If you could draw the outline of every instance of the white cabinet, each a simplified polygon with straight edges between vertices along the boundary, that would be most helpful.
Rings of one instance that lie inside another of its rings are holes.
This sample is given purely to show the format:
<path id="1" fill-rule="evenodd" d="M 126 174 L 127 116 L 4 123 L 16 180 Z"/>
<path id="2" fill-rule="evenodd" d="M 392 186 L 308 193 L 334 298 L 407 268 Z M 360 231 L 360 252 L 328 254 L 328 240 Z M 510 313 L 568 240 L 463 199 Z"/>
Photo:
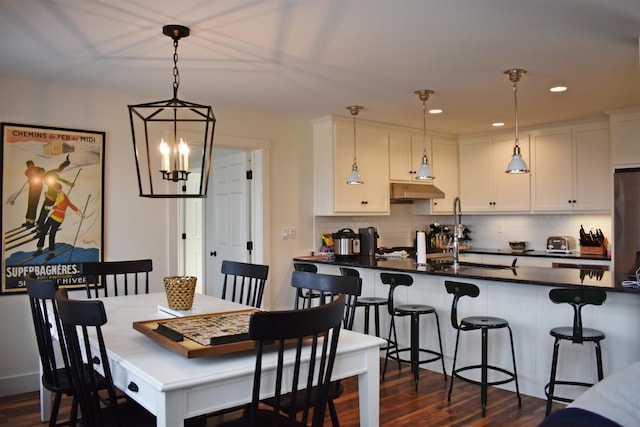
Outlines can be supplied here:
<path id="1" fill-rule="evenodd" d="M 464 138 L 460 138 L 459 147 L 460 192 L 462 212 L 530 212 L 530 174 L 507 174 L 505 171 L 513 153 L 514 139 L 513 134 L 505 135 Z M 521 134 L 519 141 L 522 156 L 529 164 L 529 141 L 528 134 Z"/>
<path id="2" fill-rule="evenodd" d="M 354 155 L 353 124 L 351 120 L 336 118 L 327 118 L 314 121 L 314 148 L 313 152 L 314 174 L 314 215 L 350 215 L 355 214 L 388 215 L 390 211 L 389 180 L 388 131 L 382 127 L 357 121 L 357 133 L 356 153 L 358 168 L 364 183 L 360 185 L 349 185 L 346 181 L 352 167 Z"/>
<path id="3" fill-rule="evenodd" d="M 611 177 L 609 131 L 607 123 L 592 123 L 570 127 L 563 127 L 531 132 L 532 154 L 532 211 L 537 212 L 597 211 L 606 212 L 611 210 Z"/>
<path id="4" fill-rule="evenodd" d="M 399 130 L 394 130 L 389 131 L 389 178 L 391 182 L 408 183 L 421 183 L 421 181 L 416 181 L 415 176 L 421 165 L 424 149 L 423 138 L 422 134 Z M 431 137 L 427 134 L 427 154 L 430 164 L 432 164 L 431 149 Z"/>
<path id="5" fill-rule="evenodd" d="M 433 184 L 445 193 L 445 199 L 431 199 L 431 213 L 435 214 L 446 213 L 453 213 L 453 200 L 459 195 L 458 148 L 456 139 L 436 136 L 432 140 L 432 148 L 433 154 L 430 160 L 434 175 Z"/>
<path id="6" fill-rule="evenodd" d="M 618 112 L 612 112 L 610 116 L 611 132 L 612 164 L 616 167 L 640 167 L 640 143 L 638 142 L 640 138 L 640 111 L 620 111 Z"/>

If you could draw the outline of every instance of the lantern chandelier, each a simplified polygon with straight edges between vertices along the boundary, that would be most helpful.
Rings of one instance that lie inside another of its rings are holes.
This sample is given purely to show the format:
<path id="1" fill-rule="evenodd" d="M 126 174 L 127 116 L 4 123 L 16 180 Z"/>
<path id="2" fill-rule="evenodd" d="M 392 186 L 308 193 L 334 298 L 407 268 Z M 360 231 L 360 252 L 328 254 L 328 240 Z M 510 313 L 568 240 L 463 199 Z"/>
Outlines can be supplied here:
<path id="1" fill-rule="evenodd" d="M 211 107 L 178 99 L 178 91 L 180 80 L 178 68 L 178 44 L 180 39 L 188 37 L 191 29 L 181 25 L 164 25 L 163 34 L 173 39 L 174 52 L 173 57 L 173 98 L 166 100 L 128 106 L 131 124 L 134 151 L 140 196 L 155 198 L 201 198 L 206 197 L 210 171 L 214 129 L 216 120 Z"/>
<path id="2" fill-rule="evenodd" d="M 529 170 L 525 161 L 521 155 L 519 144 L 518 123 L 517 100 L 517 84 L 523 75 L 526 74 L 526 70 L 517 68 L 513 68 L 504 72 L 513 84 L 514 101 L 515 109 L 515 143 L 512 158 L 508 165 L 508 169 L 504 172 L 511 174 L 519 174 L 528 173 Z"/>

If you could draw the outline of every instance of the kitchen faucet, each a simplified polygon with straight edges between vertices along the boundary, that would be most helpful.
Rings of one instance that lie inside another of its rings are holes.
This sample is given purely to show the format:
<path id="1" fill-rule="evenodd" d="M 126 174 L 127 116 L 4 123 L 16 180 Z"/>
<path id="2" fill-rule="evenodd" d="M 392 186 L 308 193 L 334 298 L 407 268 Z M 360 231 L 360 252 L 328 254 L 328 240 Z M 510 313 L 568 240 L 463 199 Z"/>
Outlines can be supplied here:
<path id="1" fill-rule="evenodd" d="M 459 239 L 462 233 L 461 226 L 461 202 L 459 197 L 455 197 L 453 204 L 454 223 L 453 244 L 453 266 L 454 270 L 457 270 L 459 265 Z"/>

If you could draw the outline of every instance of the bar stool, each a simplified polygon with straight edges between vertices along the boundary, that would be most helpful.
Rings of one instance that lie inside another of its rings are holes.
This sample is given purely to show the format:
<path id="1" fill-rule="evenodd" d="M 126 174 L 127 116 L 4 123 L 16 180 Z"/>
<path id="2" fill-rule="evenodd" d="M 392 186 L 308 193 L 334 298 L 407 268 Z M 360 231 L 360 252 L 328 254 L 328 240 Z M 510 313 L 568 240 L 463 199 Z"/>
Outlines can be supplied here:
<path id="1" fill-rule="evenodd" d="M 356 304 L 356 308 L 363 307 L 365 311 L 364 330 L 365 335 L 369 333 L 370 314 L 370 309 L 374 308 L 375 324 L 374 322 L 376 336 L 380 338 L 380 306 L 384 306 L 388 305 L 388 299 L 379 297 L 366 297 L 359 297 L 359 298 Z M 359 273 L 356 269 L 344 267 L 340 267 L 341 275 L 351 277 L 360 277 Z"/>
<path id="2" fill-rule="evenodd" d="M 485 316 L 479 316 L 465 317 L 458 323 L 457 308 L 459 299 L 464 296 L 477 297 L 480 289 L 474 284 L 450 281 L 445 281 L 445 286 L 448 293 L 454 295 L 451 312 L 451 321 L 453 328 L 457 330 L 456 341 L 450 386 L 448 394 L 448 401 L 450 401 L 452 392 L 454 379 L 458 378 L 464 381 L 481 386 L 481 394 L 482 416 L 486 416 L 487 387 L 515 381 L 518 404 L 521 408 L 521 400 L 518 383 L 512 331 L 507 320 L 501 318 Z M 488 360 L 488 330 L 507 328 L 509 333 L 513 365 L 513 372 L 497 366 L 489 365 Z M 460 331 L 481 330 L 482 349 L 481 354 L 481 364 L 456 368 L 456 364 L 459 344 Z M 477 381 L 462 375 L 461 372 L 479 368 L 481 372 L 481 380 Z M 488 370 L 500 372 L 507 375 L 506 379 L 488 381 Z"/>
<path id="3" fill-rule="evenodd" d="M 551 413 L 552 404 L 554 400 L 567 403 L 572 402 L 573 399 L 554 395 L 556 385 L 562 385 L 586 387 L 590 387 L 594 384 L 584 382 L 556 380 L 558 355 L 561 340 L 570 341 L 574 344 L 582 344 L 586 341 L 594 343 L 596 358 L 596 365 L 598 380 L 602 380 L 604 376 L 600 341 L 605 339 L 605 333 L 599 330 L 583 327 L 581 311 L 584 306 L 589 304 L 596 305 L 602 305 L 606 299 L 606 292 L 601 290 L 579 289 L 552 289 L 549 293 L 550 300 L 556 304 L 567 303 L 572 306 L 574 314 L 572 326 L 557 327 L 550 330 L 550 335 L 555 338 L 550 378 L 550 382 L 545 387 L 545 395 L 547 396 L 546 417 Z"/>
<path id="4" fill-rule="evenodd" d="M 444 362 L 438 315 L 434 307 L 428 305 L 416 304 L 394 305 L 394 292 L 398 286 L 411 286 L 413 283 L 413 278 L 408 274 L 381 273 L 381 281 L 385 284 L 390 285 L 388 300 L 388 310 L 391 317 L 391 322 L 389 331 L 388 342 L 383 373 L 383 379 L 386 372 L 388 358 L 397 360 L 399 369 L 402 362 L 410 364 L 413 373 L 416 392 L 418 387 L 419 373 L 419 365 L 424 364 L 438 360 L 441 360 L 444 379 L 445 382 L 447 378 Z M 436 321 L 440 352 L 427 349 L 420 348 L 419 337 L 419 316 L 434 313 Z M 399 348 L 395 324 L 395 317 L 410 316 L 410 348 Z M 403 359 L 400 354 L 404 352 L 410 352 L 410 359 Z M 426 359 L 420 359 L 420 353 L 426 353 L 435 357 L 429 357 Z M 391 338 L 393 333 L 393 341 Z"/>

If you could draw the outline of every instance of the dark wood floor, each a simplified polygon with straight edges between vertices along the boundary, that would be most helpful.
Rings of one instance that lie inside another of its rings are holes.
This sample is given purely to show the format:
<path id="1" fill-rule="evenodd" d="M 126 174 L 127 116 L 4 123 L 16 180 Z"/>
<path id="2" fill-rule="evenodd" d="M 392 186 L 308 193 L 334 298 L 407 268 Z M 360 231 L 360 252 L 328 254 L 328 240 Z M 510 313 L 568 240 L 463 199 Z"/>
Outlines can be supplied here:
<path id="1" fill-rule="evenodd" d="M 479 387 L 465 382 L 456 380 L 451 402 L 447 402 L 448 382 L 444 382 L 442 375 L 428 370 L 422 370 L 417 393 L 415 392 L 411 372 L 406 366 L 399 371 L 396 366 L 390 367 L 380 389 L 380 425 L 397 427 L 410 426 L 511 426 L 536 427 L 544 419 L 545 401 L 540 399 L 522 395 L 522 407 L 518 409 L 516 394 L 495 388 L 490 388 L 488 395 L 487 416 L 483 418 L 481 412 Z M 0 426 L 26 427 L 46 425 L 39 422 L 39 403 L 37 391 L 8 397 L 0 398 Z M 356 378 L 344 381 L 345 393 L 336 403 L 342 427 L 359 426 L 359 410 Z M 68 406 L 71 399 L 65 399 L 60 419 L 65 420 L 68 416 Z M 208 417 L 206 426 L 214 426 L 224 419 L 221 417 Z M 229 413 L 225 419 L 235 416 Z"/>

